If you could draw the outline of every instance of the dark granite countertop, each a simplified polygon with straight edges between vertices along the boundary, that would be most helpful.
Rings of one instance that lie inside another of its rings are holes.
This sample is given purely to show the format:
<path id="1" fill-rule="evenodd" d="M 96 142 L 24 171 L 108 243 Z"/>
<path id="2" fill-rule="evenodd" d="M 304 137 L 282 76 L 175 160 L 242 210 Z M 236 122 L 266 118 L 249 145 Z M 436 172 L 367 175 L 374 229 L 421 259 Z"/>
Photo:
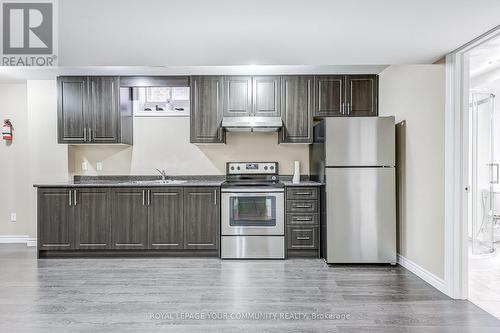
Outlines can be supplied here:
<path id="1" fill-rule="evenodd" d="M 301 180 L 300 183 L 296 184 L 293 184 L 292 181 L 291 181 L 286 180 L 281 182 L 286 186 L 301 186 L 305 187 L 310 186 L 322 186 L 323 184 L 319 182 L 307 180 Z"/>
<path id="2" fill-rule="evenodd" d="M 156 176 L 75 176 L 73 181 L 63 182 L 40 183 L 32 185 L 35 187 L 108 187 L 185 187 L 208 186 L 220 186 L 225 180 L 225 176 L 175 176 L 168 179 L 181 182 L 165 183 L 161 182 L 160 178 Z"/>

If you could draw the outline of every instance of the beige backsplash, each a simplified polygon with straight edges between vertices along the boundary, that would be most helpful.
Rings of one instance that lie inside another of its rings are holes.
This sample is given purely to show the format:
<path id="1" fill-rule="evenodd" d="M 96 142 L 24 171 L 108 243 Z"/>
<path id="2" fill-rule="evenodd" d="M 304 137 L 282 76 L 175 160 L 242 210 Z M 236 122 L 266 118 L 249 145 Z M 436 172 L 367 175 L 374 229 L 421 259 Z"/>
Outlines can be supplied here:
<path id="1" fill-rule="evenodd" d="M 134 118 L 134 146 L 118 145 L 95 145 L 69 146 L 68 166 L 70 175 L 150 175 L 156 173 L 155 168 L 165 169 L 169 175 L 213 175 L 225 173 L 225 162 L 230 161 L 279 161 L 280 174 L 293 174 L 293 164 L 295 160 L 301 161 L 301 174 L 309 174 L 308 145 L 292 144 L 278 144 L 278 133 L 227 133 L 226 145 L 196 145 L 189 143 L 189 118 L 147 118 Z M 103 162 L 103 171 L 96 171 L 96 162 Z M 88 162 L 88 171 L 81 171 L 81 165 L 84 161 Z"/>

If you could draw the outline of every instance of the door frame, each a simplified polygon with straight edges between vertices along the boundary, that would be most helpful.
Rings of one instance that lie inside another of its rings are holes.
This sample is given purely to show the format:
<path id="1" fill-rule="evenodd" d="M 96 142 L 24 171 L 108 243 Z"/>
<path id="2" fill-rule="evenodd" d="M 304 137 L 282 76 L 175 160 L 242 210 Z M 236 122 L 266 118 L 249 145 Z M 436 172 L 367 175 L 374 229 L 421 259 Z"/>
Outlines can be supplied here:
<path id="1" fill-rule="evenodd" d="M 470 194 L 469 187 L 469 129 L 468 111 L 469 107 L 469 67 L 467 55 L 471 50 L 496 37 L 500 36 L 500 25 L 452 52 L 446 55 L 446 89 L 445 112 L 445 212 L 444 241 L 444 269 L 445 293 L 452 298 L 461 299 L 468 299 L 468 246 L 467 227 L 469 210 L 468 203 Z"/>

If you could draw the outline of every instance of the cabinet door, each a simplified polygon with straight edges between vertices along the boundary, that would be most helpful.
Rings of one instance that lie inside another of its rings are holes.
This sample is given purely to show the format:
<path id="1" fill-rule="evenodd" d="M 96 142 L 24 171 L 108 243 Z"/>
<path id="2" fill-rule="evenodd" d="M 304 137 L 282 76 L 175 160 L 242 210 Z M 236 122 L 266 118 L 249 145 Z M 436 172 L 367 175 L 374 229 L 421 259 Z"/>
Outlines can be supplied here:
<path id="1" fill-rule="evenodd" d="M 344 108 L 345 76 L 315 76 L 315 105 L 314 116 L 324 117 L 325 116 L 342 116 L 343 114 Z"/>
<path id="2" fill-rule="evenodd" d="M 37 228 L 38 250 L 69 250 L 74 248 L 74 207 L 72 204 L 72 189 L 66 188 L 54 189 L 50 189 L 38 188 L 37 215 Z"/>
<path id="3" fill-rule="evenodd" d="M 221 126 L 223 111 L 222 95 L 223 93 L 223 80 L 222 76 L 194 76 L 191 80 L 191 112 L 190 123 L 191 121 L 190 133 L 191 143 L 224 143 L 225 139 L 224 132 Z"/>
<path id="4" fill-rule="evenodd" d="M 280 103 L 280 77 L 274 76 L 255 76 L 253 79 L 253 114 L 256 116 L 280 116 L 281 112 Z"/>
<path id="5" fill-rule="evenodd" d="M 87 128 L 89 120 L 88 117 L 88 81 L 87 77 L 58 77 L 58 143 L 83 143 L 88 141 Z"/>
<path id="6" fill-rule="evenodd" d="M 183 192 L 182 188 L 160 189 L 151 188 L 148 193 L 149 195 L 148 227 L 149 233 L 149 249 L 183 249 Z"/>
<path id="7" fill-rule="evenodd" d="M 346 95 L 346 111 L 348 116 L 378 116 L 378 75 L 353 75 L 351 76 L 347 76 L 346 83 L 347 90 Z"/>
<path id="8" fill-rule="evenodd" d="M 184 190 L 184 203 L 185 207 L 184 216 L 184 249 L 218 249 L 219 245 L 220 216 L 219 195 L 219 189 L 211 187 L 186 187 Z"/>
<path id="9" fill-rule="evenodd" d="M 119 95 L 119 83 L 117 77 L 90 77 L 90 97 L 91 122 L 89 136 L 90 141 L 97 143 L 119 143 L 120 124 Z"/>
<path id="10" fill-rule="evenodd" d="M 146 190 L 137 188 L 112 189 L 112 199 L 111 236 L 113 249 L 146 249 L 148 245 L 148 209 L 146 199 Z"/>
<path id="11" fill-rule="evenodd" d="M 252 110 L 252 78 L 249 76 L 226 76 L 224 79 L 224 116 L 247 116 L 251 114 Z"/>
<path id="12" fill-rule="evenodd" d="M 281 86 L 282 92 L 281 96 L 282 100 L 281 106 L 282 110 L 283 127 L 279 137 L 281 143 L 312 143 L 312 120 L 313 98 L 313 76 L 282 76 Z"/>
<path id="13" fill-rule="evenodd" d="M 76 213 L 75 224 L 75 249 L 106 249 L 111 248 L 110 237 L 110 228 L 111 206 L 109 190 L 105 188 L 82 188 L 74 190 L 73 201 Z"/>

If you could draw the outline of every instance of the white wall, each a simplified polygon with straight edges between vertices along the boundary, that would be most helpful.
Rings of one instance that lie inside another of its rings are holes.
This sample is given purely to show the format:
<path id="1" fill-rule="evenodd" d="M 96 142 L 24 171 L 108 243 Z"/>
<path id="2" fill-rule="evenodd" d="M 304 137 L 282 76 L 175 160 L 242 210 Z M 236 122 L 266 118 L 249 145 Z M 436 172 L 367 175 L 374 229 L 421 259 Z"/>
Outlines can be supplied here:
<path id="1" fill-rule="evenodd" d="M 28 135 L 27 98 L 27 89 L 26 84 L 0 84 L 0 120 L 3 124 L 3 119 L 10 119 L 14 127 L 14 139 L 10 145 L 7 141 L 1 140 L 0 145 L 0 182 L 2 190 L 0 192 L 0 235 L 27 235 L 31 233 L 32 229 L 31 217 L 29 209 L 26 209 L 25 204 L 31 192 L 30 185 L 28 155 L 29 140 Z M 10 222 L 10 213 L 17 213 L 17 222 L 14 223 Z"/>
<path id="2" fill-rule="evenodd" d="M 380 115 L 395 115 L 397 123 L 404 121 L 404 126 L 399 125 L 397 129 L 398 137 L 398 203 L 400 208 L 398 214 L 398 252 L 402 255 L 440 278 L 444 278 L 444 120 L 445 98 L 445 74 L 444 65 L 403 65 L 389 67 L 380 74 L 380 90 L 379 105 Z"/>
<path id="3" fill-rule="evenodd" d="M 128 146 L 123 145 L 117 146 L 70 146 L 70 173 L 84 175 L 149 175 L 156 174 L 155 168 L 165 169 L 169 175 L 221 175 L 225 173 L 225 163 L 229 161 L 275 161 L 279 162 L 281 174 L 293 174 L 293 162 L 298 159 L 301 163 L 301 174 L 309 174 L 308 145 L 278 144 L 277 133 L 227 133 L 226 145 L 194 145 L 189 142 L 189 118 L 167 118 L 135 117 L 134 122 L 134 146 Z M 84 161 L 88 162 L 89 170 L 83 171 L 80 164 Z M 96 162 L 103 162 L 103 171 L 96 171 Z"/>

